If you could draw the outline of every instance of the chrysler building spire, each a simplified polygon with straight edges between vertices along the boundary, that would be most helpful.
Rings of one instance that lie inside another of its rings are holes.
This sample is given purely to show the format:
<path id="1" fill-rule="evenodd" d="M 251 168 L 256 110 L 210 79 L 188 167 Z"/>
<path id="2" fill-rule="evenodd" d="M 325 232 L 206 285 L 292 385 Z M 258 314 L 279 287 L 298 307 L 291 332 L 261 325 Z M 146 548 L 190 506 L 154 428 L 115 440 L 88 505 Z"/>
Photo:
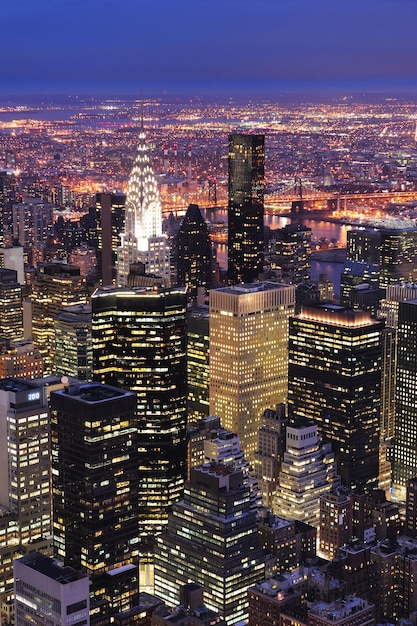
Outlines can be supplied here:
<path id="1" fill-rule="evenodd" d="M 162 232 L 162 208 L 157 181 L 152 168 L 142 120 L 139 136 L 139 142 L 138 149 L 132 170 L 129 178 L 125 211 L 125 230 L 121 235 L 121 244 L 118 249 L 117 268 L 117 282 L 119 286 L 126 286 L 131 263 L 141 262 L 145 264 L 145 273 L 160 276 L 169 283 L 169 245 L 166 237 Z"/>

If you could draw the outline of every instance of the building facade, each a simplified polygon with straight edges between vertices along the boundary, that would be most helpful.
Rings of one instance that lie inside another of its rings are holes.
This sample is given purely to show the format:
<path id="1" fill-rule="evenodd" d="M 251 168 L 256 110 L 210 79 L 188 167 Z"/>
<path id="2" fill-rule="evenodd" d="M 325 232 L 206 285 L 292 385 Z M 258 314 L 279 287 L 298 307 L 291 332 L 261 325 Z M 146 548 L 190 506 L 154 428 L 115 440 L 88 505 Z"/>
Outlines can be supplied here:
<path id="1" fill-rule="evenodd" d="M 210 294 L 210 413 L 219 416 L 224 427 L 238 434 L 247 457 L 252 461 L 257 445 L 258 431 L 263 411 L 286 401 L 288 378 L 288 318 L 294 311 L 295 287 L 271 282 L 239 285 L 213 290 Z"/>
<path id="2" fill-rule="evenodd" d="M 228 284 L 247 283 L 255 281 L 263 270 L 264 254 L 264 192 L 265 184 L 264 161 L 264 135 L 231 134 L 229 138 L 228 169 Z"/>
<path id="3" fill-rule="evenodd" d="M 50 553 L 52 546 L 51 493 L 51 473 L 50 462 L 51 440 L 49 410 L 44 388 L 26 380 L 13 378 L 5 378 L 0 381 L 0 532 L 1 542 L 0 591 L 3 611 L 10 600 L 13 589 L 13 558 L 34 550 Z"/>
<path id="4" fill-rule="evenodd" d="M 202 305 L 189 308 L 187 312 L 187 366 L 188 398 L 187 402 L 188 410 L 188 422 L 194 422 L 209 415 L 209 389 L 210 373 L 209 360 L 210 348 L 209 325 L 209 307 L 206 305 Z"/>
<path id="5" fill-rule="evenodd" d="M 54 555 L 65 564 L 82 570 L 91 577 L 92 601 L 94 605 L 111 604 L 111 609 L 120 612 L 131 609 L 137 600 L 138 586 L 138 456 L 135 412 L 136 400 L 134 393 L 100 384 L 77 381 L 51 393 L 53 498 Z M 113 589 L 115 579 L 119 584 L 119 592 Z"/>
<path id="6" fill-rule="evenodd" d="M 56 626 L 66 626 L 69 622 L 74 626 L 90 626 L 89 577 L 85 574 L 70 567 L 61 565 L 56 561 L 40 553 L 34 552 L 14 561 L 15 595 L 15 616 L 14 625 L 19 626 L 26 626 L 30 624 L 37 626 L 51 625 Z"/>
<path id="7" fill-rule="evenodd" d="M 230 626 L 248 617 L 247 588 L 264 578 L 265 558 L 259 546 L 255 512 L 251 510 L 249 488 L 244 486 L 242 472 L 220 465 L 212 464 L 191 470 L 191 478 L 186 484 L 183 501 L 175 504 L 170 514 L 166 532 L 159 536 L 155 560 L 155 594 L 169 604 L 176 606 L 180 587 L 190 581 L 203 585 L 205 606 L 218 613 Z"/>
<path id="8" fill-rule="evenodd" d="M 32 311 L 32 331 L 34 344 L 39 349 L 44 360 L 45 373 L 50 374 L 55 373 L 55 331 L 54 322 L 62 308 L 66 306 L 87 304 L 86 280 L 81 275 L 78 267 L 62 263 L 46 263 L 40 265 L 36 271 L 31 293 Z"/>
<path id="9" fill-rule="evenodd" d="M 258 431 L 258 446 L 254 456 L 254 474 L 258 481 L 259 487 L 262 493 L 263 504 L 268 507 L 272 508 L 272 503 L 277 489 L 279 473 L 285 450 L 285 431 L 288 420 L 285 414 L 285 405 L 279 404 L 276 410 L 270 409 L 266 409 L 262 415 L 260 427 Z"/>
<path id="10" fill-rule="evenodd" d="M 23 322 L 22 286 L 18 283 L 17 272 L 11 269 L 0 269 L 0 336 L 15 341 L 23 339 L 24 333 Z"/>
<path id="11" fill-rule="evenodd" d="M 397 346 L 396 390 L 395 413 L 395 436 L 393 454 L 393 487 L 395 499 L 405 501 L 407 481 L 415 476 L 415 469 L 417 465 L 417 451 L 414 443 L 417 435 L 416 409 L 417 389 L 416 381 L 417 365 L 417 299 L 399 303 L 398 316 Z"/>
<path id="12" fill-rule="evenodd" d="M 320 496 L 339 486 L 340 482 L 336 467 L 335 458 L 329 443 L 321 444 L 315 422 L 305 422 L 289 425 L 286 429 L 286 449 L 281 467 L 276 494 L 273 505 L 273 511 L 278 515 L 287 519 L 299 520 L 311 525 L 318 529 L 320 516 Z"/>
<path id="13" fill-rule="evenodd" d="M 369 313 L 349 311 L 339 305 L 323 304 L 304 308 L 300 314 L 290 319 L 289 343 L 289 373 L 288 406 L 290 421 L 305 417 L 316 421 L 323 439 L 332 443 L 343 486 L 369 491 L 378 485 L 380 429 L 382 355 L 382 333 L 385 323 L 371 319 Z"/>
<path id="14" fill-rule="evenodd" d="M 68 376 L 85 381 L 92 381 L 92 312 L 91 305 L 73 305 L 75 306 L 64 307 L 58 315 L 54 322 L 55 335 L 56 365 L 55 371 L 57 375 Z"/>
<path id="15" fill-rule="evenodd" d="M 137 397 L 136 409 L 138 437 L 139 519 L 139 541 L 142 551 L 152 552 L 153 537 L 166 526 L 168 508 L 182 496 L 184 481 L 186 474 L 187 376 L 186 367 L 186 289 L 182 287 L 165 289 L 156 287 L 104 288 L 96 290 L 92 297 L 93 323 L 92 329 L 93 343 L 93 378 L 98 381 L 134 391 Z"/>
<path id="16" fill-rule="evenodd" d="M 125 194 L 119 193 L 98 193 L 96 196 L 96 206 L 98 213 L 97 236 L 97 241 L 98 271 L 101 284 L 104 286 L 115 284 L 116 277 L 117 251 L 121 243 L 120 234 L 124 230 L 125 220 L 125 206 L 126 198 Z"/>

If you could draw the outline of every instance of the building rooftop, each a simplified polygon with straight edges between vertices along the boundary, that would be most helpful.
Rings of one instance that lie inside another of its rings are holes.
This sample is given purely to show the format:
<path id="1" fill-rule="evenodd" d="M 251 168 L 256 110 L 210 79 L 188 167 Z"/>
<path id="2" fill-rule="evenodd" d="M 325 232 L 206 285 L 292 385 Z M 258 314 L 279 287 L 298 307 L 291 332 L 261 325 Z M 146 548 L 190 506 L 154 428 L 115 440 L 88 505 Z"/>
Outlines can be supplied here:
<path id="1" fill-rule="evenodd" d="M 91 296 L 94 298 L 111 295 L 122 296 L 150 296 L 163 294 L 167 293 L 171 294 L 175 292 L 185 294 L 187 288 L 182 286 L 168 287 L 163 287 L 159 285 L 145 286 L 132 286 L 120 287 L 110 285 L 112 286 L 105 286 L 97 288 Z"/>
<path id="2" fill-rule="evenodd" d="M 330 621 L 335 622 L 345 619 L 352 614 L 362 610 L 370 608 L 373 606 L 364 599 L 354 596 L 347 596 L 345 599 L 329 603 L 322 601 L 315 602 L 310 608 L 310 612 L 313 614 L 318 615 Z"/>
<path id="3" fill-rule="evenodd" d="M 134 393 L 130 391 L 121 389 L 100 383 L 85 383 L 78 381 L 69 384 L 61 389 L 54 391 L 54 394 L 65 396 L 67 395 L 77 399 L 79 401 L 88 404 L 101 403 L 104 401 L 134 395 Z"/>
<path id="4" fill-rule="evenodd" d="M 53 559 L 35 551 L 17 560 L 23 564 L 51 579 L 62 584 L 66 584 L 87 577 L 87 575 L 68 566 L 63 566 Z"/>
<path id="5" fill-rule="evenodd" d="M 10 391 L 16 393 L 33 389 L 39 387 L 35 384 L 27 381 L 23 379 L 9 378 L 0 379 L 0 389 L 6 391 Z"/>
<path id="6" fill-rule="evenodd" d="M 188 316 L 193 318 L 200 319 L 209 319 L 209 306 L 205 304 L 201 304 L 201 305 L 191 307 L 187 312 Z"/>
<path id="7" fill-rule="evenodd" d="M 120 574 L 122 574 L 133 569 L 136 569 L 136 565 L 132 563 L 130 563 L 123 566 L 115 568 L 106 572 L 107 575 L 112 576 L 116 576 Z"/>
<path id="8" fill-rule="evenodd" d="M 271 281 L 261 281 L 263 282 L 240 284 L 234 285 L 217 289 L 214 291 L 226 293 L 233 295 L 240 295 L 259 292 L 264 291 L 268 291 L 280 288 L 288 288 L 293 286 L 284 283 L 280 283 Z"/>

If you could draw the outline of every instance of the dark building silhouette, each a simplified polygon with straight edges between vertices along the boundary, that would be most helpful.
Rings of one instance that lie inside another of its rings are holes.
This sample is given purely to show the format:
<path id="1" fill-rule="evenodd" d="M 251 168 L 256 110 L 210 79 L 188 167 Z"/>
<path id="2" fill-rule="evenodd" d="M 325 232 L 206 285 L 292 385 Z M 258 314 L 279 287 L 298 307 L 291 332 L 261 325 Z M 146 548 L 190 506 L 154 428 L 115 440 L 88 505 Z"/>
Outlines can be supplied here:
<path id="1" fill-rule="evenodd" d="M 96 196 L 96 204 L 98 211 L 98 223 L 97 227 L 98 249 L 98 267 L 101 284 L 105 286 L 114 284 L 116 277 L 117 248 L 120 246 L 120 233 L 124 230 L 125 216 L 125 206 L 126 196 L 121 193 L 98 193 Z"/>
<path id="2" fill-rule="evenodd" d="M 323 304 L 303 308 L 298 316 L 290 318 L 289 341 L 289 374 L 288 407 L 290 420 L 306 418 L 316 421 L 323 439 L 331 442 L 343 486 L 369 491 L 378 486 L 381 397 L 382 343 L 383 322 L 372 320 L 368 313 L 350 311 L 338 305 Z"/>
<path id="3" fill-rule="evenodd" d="M 103 383 L 135 391 L 137 395 L 137 407 L 139 503 L 139 548 L 142 553 L 151 553 L 155 535 L 166 526 L 169 506 L 181 498 L 186 471 L 187 374 L 186 367 L 186 291 L 185 287 L 165 288 L 154 287 L 100 288 L 92 295 L 93 378 Z"/>
<path id="4" fill-rule="evenodd" d="M 177 285 L 188 286 L 188 300 L 197 300 L 199 288 L 203 288 L 206 294 L 212 285 L 212 248 L 207 225 L 201 214 L 199 207 L 195 204 L 190 204 L 180 227 L 177 238 Z"/>
<path id="5" fill-rule="evenodd" d="M 228 183 L 228 284 L 253 283 L 263 269 L 264 251 L 264 135 L 231 134 L 229 138 Z"/>

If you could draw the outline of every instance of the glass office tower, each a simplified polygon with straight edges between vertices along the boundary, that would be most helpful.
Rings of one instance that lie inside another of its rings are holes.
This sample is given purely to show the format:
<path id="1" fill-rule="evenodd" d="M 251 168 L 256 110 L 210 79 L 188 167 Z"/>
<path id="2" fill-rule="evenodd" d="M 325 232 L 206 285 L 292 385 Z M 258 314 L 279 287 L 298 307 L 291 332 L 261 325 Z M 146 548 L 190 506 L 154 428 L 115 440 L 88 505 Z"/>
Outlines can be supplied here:
<path id="1" fill-rule="evenodd" d="M 264 135 L 231 134 L 229 138 L 228 195 L 228 284 L 252 283 L 263 269 L 264 255 Z"/>
<path id="2" fill-rule="evenodd" d="M 298 316 L 290 318 L 289 343 L 289 374 L 288 403 L 289 417 L 292 422 L 298 418 L 306 418 L 316 421 L 323 439 L 332 442 L 343 486 L 369 491 L 378 485 L 380 428 L 381 412 L 382 335 L 384 322 L 372 320 L 369 313 L 350 311 L 341 306 L 323 304 L 315 306 L 304 307 Z"/>
<path id="3" fill-rule="evenodd" d="M 186 361 L 186 287 L 164 288 L 155 286 L 124 288 L 111 287 L 98 289 L 92 296 L 93 378 L 98 381 L 118 387 L 135 391 L 137 396 L 138 466 L 139 490 L 138 501 L 140 551 L 151 554 L 154 537 L 167 524 L 168 508 L 182 496 L 186 467 L 187 378 Z"/>

